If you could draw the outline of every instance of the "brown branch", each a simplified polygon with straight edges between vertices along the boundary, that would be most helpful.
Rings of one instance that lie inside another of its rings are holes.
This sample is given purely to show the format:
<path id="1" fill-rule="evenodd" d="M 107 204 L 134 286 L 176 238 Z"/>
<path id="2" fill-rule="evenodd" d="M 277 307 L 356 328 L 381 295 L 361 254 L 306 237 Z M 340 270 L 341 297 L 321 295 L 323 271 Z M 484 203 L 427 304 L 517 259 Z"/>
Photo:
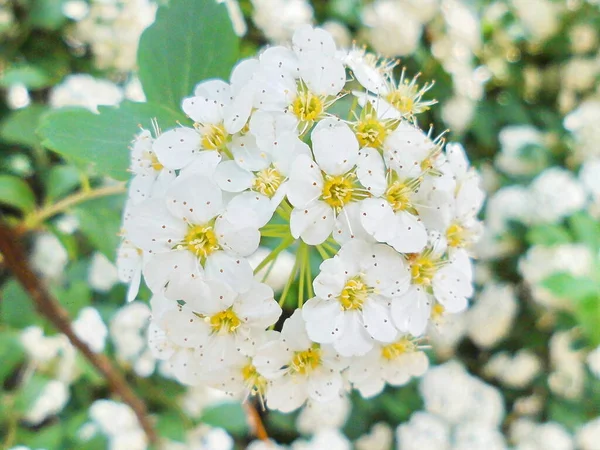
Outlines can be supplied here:
<path id="1" fill-rule="evenodd" d="M 257 438 L 264 441 L 268 441 L 269 437 L 266 430 L 259 413 L 255 407 L 251 402 L 249 398 L 244 404 L 244 408 L 246 412 L 249 424 L 252 431 Z"/>
<path id="2" fill-rule="evenodd" d="M 16 232 L 0 221 L 0 251 L 4 258 L 4 263 L 13 273 L 15 277 L 29 294 L 38 312 L 45 317 L 61 332 L 67 336 L 70 341 L 105 378 L 112 392 L 118 394 L 124 402 L 133 409 L 141 426 L 152 444 L 157 442 L 157 435 L 148 417 L 145 403 L 134 393 L 123 376 L 105 355 L 94 353 L 73 331 L 68 313 L 49 293 L 40 279 L 33 271 L 30 266 Z"/>

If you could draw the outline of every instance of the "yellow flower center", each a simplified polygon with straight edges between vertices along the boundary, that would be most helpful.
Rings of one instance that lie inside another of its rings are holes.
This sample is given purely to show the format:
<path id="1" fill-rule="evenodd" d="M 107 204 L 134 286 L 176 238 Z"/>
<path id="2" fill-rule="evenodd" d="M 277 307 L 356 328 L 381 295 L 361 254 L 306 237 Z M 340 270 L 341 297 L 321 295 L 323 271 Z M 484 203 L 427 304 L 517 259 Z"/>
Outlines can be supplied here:
<path id="1" fill-rule="evenodd" d="M 399 181 L 394 181 L 388 188 L 385 193 L 385 197 L 395 212 L 408 209 L 412 207 L 410 201 L 410 197 L 413 191 L 407 185 Z"/>
<path id="2" fill-rule="evenodd" d="M 365 119 L 359 122 L 356 126 L 355 131 L 361 147 L 367 147 L 378 148 L 382 147 L 388 132 L 386 126 L 375 117 L 370 115 L 368 115 Z"/>
<path id="3" fill-rule="evenodd" d="M 266 390 L 267 380 L 260 374 L 258 372 L 255 367 L 252 363 L 247 363 L 241 370 L 243 378 L 246 384 L 250 389 L 252 393 L 256 394 L 263 395 Z"/>
<path id="4" fill-rule="evenodd" d="M 292 110 L 295 116 L 302 122 L 312 122 L 319 118 L 324 109 L 323 101 L 317 96 L 306 90 L 299 92 L 292 104 Z"/>
<path id="5" fill-rule="evenodd" d="M 256 173 L 256 177 L 253 182 L 253 190 L 254 190 L 270 198 L 274 195 L 280 186 L 284 179 L 284 177 L 274 168 L 270 167 Z"/>
<path id="6" fill-rule="evenodd" d="M 411 266 L 411 275 L 413 284 L 418 284 L 426 286 L 430 286 L 433 278 L 437 270 L 435 263 L 429 257 L 425 256 L 418 256 L 412 261 Z"/>
<path id="7" fill-rule="evenodd" d="M 346 204 L 351 201 L 353 192 L 353 183 L 350 176 L 339 175 L 337 176 L 326 176 L 322 191 L 322 199 L 329 205 L 337 209 L 341 209 Z"/>
<path id="8" fill-rule="evenodd" d="M 242 322 L 231 308 L 220 312 L 210 317 L 209 321 L 212 328 L 214 332 L 221 334 L 225 334 L 232 333 L 240 326 Z"/>
<path id="9" fill-rule="evenodd" d="M 184 239 L 185 245 L 189 251 L 195 254 L 198 258 L 203 259 L 205 258 L 220 248 L 216 235 L 212 227 L 208 225 L 195 225 L 189 229 Z"/>
<path id="10" fill-rule="evenodd" d="M 304 351 L 300 351 L 295 353 L 290 366 L 293 372 L 302 375 L 308 375 L 321 364 L 321 350 L 317 345 Z"/>
<path id="11" fill-rule="evenodd" d="M 164 167 L 159 161 L 155 153 L 151 153 L 150 157 L 151 165 L 151 166 L 155 171 L 159 171 L 163 169 Z"/>
<path id="12" fill-rule="evenodd" d="M 411 114 L 413 111 L 415 105 L 414 98 L 414 94 L 411 89 L 408 88 L 408 85 L 400 85 L 398 89 L 387 94 L 386 98 L 387 102 L 393 106 L 404 115 Z"/>
<path id="13" fill-rule="evenodd" d="M 456 248 L 464 246 L 466 239 L 465 232 L 466 230 L 461 226 L 459 224 L 453 223 L 448 228 L 446 232 L 446 236 L 449 247 L 454 247 Z"/>
<path id="14" fill-rule="evenodd" d="M 438 303 L 436 303 L 432 308 L 430 316 L 433 321 L 439 321 L 443 316 L 445 312 L 445 307 Z"/>
<path id="15" fill-rule="evenodd" d="M 348 280 L 340 294 L 339 300 L 344 310 L 362 309 L 363 303 L 367 299 L 369 292 L 368 286 L 363 282 L 361 278 L 357 276 Z"/>
<path id="16" fill-rule="evenodd" d="M 223 147 L 227 140 L 228 134 L 223 125 L 208 125 L 201 128 L 202 137 L 201 144 L 204 149 L 211 150 L 217 150 Z"/>
<path id="17" fill-rule="evenodd" d="M 403 354 L 416 351 L 416 347 L 415 343 L 408 338 L 404 337 L 396 342 L 389 344 L 381 348 L 382 357 L 388 360 L 392 360 L 398 357 Z"/>

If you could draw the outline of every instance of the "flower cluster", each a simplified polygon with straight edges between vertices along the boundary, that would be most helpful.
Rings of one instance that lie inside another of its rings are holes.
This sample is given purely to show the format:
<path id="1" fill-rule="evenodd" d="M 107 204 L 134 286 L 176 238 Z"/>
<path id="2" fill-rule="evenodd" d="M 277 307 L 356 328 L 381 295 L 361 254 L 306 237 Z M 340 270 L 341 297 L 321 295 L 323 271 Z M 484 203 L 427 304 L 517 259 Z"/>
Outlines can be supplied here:
<path id="1" fill-rule="evenodd" d="M 178 379 L 187 384 L 207 383 L 234 395 L 259 394 L 271 408 L 290 412 L 308 400 L 329 400 L 345 389 L 342 374 L 365 396 L 375 395 L 387 384 L 400 385 L 427 370 L 427 360 L 420 348 L 428 324 L 438 322 L 446 313 L 464 310 L 472 293 L 471 265 L 467 250 L 481 232 L 476 216 L 483 200 L 478 175 L 470 168 L 461 147 L 419 130 L 415 117 L 435 103 L 423 98 L 430 85 L 419 87 L 416 79 L 394 79 L 392 65 L 360 50 L 340 52 L 326 30 L 306 26 L 295 32 L 291 48 L 280 46 L 266 48 L 258 58 L 245 59 L 234 68 L 230 81 L 210 80 L 198 84 L 193 95 L 183 100 L 182 108 L 195 124 L 164 131 L 142 131 L 133 143 L 130 193 L 124 216 L 120 266 L 123 279 L 131 281 L 129 299 L 135 298 L 141 274 L 153 293 L 150 344 L 158 358 L 168 361 Z M 267 238 L 276 243 L 255 270 L 272 266 L 280 252 L 288 248 L 295 253 L 295 263 L 277 303 L 273 289 L 255 278 L 248 259 Z M 348 120 L 335 115 L 341 109 Z"/>

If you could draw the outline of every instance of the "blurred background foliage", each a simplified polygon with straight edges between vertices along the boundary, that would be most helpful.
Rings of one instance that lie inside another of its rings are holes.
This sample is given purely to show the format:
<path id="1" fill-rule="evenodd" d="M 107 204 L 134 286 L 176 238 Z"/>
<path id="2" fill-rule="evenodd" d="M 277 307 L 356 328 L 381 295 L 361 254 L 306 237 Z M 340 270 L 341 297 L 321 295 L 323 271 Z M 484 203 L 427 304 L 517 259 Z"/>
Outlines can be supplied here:
<path id="1" fill-rule="evenodd" d="M 154 117 L 163 129 L 188 120 L 179 109 L 179 102 L 202 78 L 227 76 L 237 58 L 255 54 L 265 44 L 287 40 L 294 28 L 303 22 L 325 24 L 341 46 L 364 45 L 400 61 L 411 76 L 420 72 L 422 81 L 436 80 L 429 94 L 440 103 L 420 119 L 422 127 L 432 123 L 434 136 L 449 128 L 446 139 L 464 144 L 473 165 L 480 169 L 489 198 L 484 217 L 489 228 L 478 253 L 476 306 L 488 297 L 478 316 L 450 318 L 440 326 L 429 355 L 433 365 L 453 358 L 501 392 L 506 415 L 500 426 L 508 445 L 520 448 L 600 448 L 600 426 L 596 426 L 596 446 L 586 446 L 579 433 L 583 425 L 600 416 L 600 356 L 593 352 L 600 344 L 599 187 L 583 179 L 582 170 L 589 162 L 589 179 L 600 179 L 598 127 L 600 116 L 598 100 L 600 5 L 590 1 L 429 0 L 425 2 L 390 0 L 397 5 L 383 10 L 383 1 L 342 0 L 303 2 L 239 1 L 248 31 L 238 39 L 228 15 L 237 4 L 207 0 L 173 0 L 154 17 L 158 2 L 147 0 L 0 0 L 0 207 L 3 220 L 22 235 L 32 265 L 67 312 L 100 341 L 99 347 L 126 375 L 128 382 L 147 404 L 161 438 L 182 444 L 179 448 L 218 449 L 212 427 L 222 428 L 234 438 L 236 448 L 244 448 L 252 439 L 243 405 L 225 401 L 207 388 L 186 389 L 165 375 L 142 342 L 149 310 L 124 306 L 126 286 L 119 283 L 115 262 L 129 158 L 127 147 L 139 125 L 149 128 Z M 0 446 L 57 449 L 145 448 L 117 441 L 128 432 L 107 430 L 102 418 L 89 408 L 99 399 L 115 399 L 104 380 L 36 310 L 27 294 L 0 262 Z M 400 388 L 390 388 L 372 400 L 353 393 L 340 426 L 348 440 L 357 440 L 380 422 L 394 429 L 424 407 L 418 381 Z M 556 422 L 572 442 L 572 447 L 520 446 L 512 425 L 525 417 L 533 423 Z M 298 425 L 298 414 L 261 413 L 270 437 L 288 444 L 307 432 Z M 498 354 L 515 355 L 526 349 L 535 370 L 498 363 Z M 554 167 L 571 176 L 568 183 L 538 181 Z M 494 338 L 479 338 L 474 328 L 501 327 Z M 390 40 L 404 40 L 405 49 L 382 46 L 379 30 Z M 505 372 L 527 371 L 526 381 L 511 382 Z M 507 315 L 505 292 L 492 291 L 500 285 L 516 305 Z M 186 59 L 180 44 L 192 41 L 195 53 Z M 403 20 L 418 31 L 407 37 L 399 27 Z M 149 291 L 143 287 L 137 301 L 148 302 Z M 393 18 L 403 7 L 411 14 Z M 557 203 L 566 207 L 552 215 Z"/>

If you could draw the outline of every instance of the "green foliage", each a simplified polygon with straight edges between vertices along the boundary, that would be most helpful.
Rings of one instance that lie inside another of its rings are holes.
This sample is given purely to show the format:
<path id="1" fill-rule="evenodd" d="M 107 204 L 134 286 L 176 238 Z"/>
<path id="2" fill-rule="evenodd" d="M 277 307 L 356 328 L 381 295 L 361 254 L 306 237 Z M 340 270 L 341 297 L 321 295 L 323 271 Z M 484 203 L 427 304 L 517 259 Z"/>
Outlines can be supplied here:
<path id="1" fill-rule="evenodd" d="M 3 361 L 0 365 L 0 386 L 26 358 L 17 333 L 6 333 L 0 333 L 0 361 Z"/>
<path id="2" fill-rule="evenodd" d="M 99 107 L 100 115 L 81 108 L 67 108 L 53 111 L 45 116 L 38 131 L 43 138 L 43 145 L 60 154 L 68 160 L 80 166 L 91 165 L 98 173 L 108 175 L 119 180 L 128 180 L 129 152 L 128 147 L 141 126 L 151 130 L 151 118 L 156 118 L 163 127 L 175 126 L 177 122 L 186 120 L 181 113 L 155 104 L 124 102 L 118 108 L 110 107 Z"/>
<path id="3" fill-rule="evenodd" d="M 57 200 L 64 196 L 77 187 L 81 181 L 81 174 L 75 167 L 66 165 L 56 165 L 50 169 L 45 180 L 46 192 L 46 202 L 52 202 Z"/>
<path id="4" fill-rule="evenodd" d="M 241 404 L 236 402 L 229 402 L 214 406 L 210 406 L 204 410 L 201 419 L 202 422 L 209 425 L 222 428 L 234 435 L 245 435 L 248 431 L 248 425 L 245 413 Z"/>
<path id="5" fill-rule="evenodd" d="M 116 256 L 116 250 L 120 241 L 119 234 L 121 223 L 121 216 L 120 207 L 125 199 L 118 197 L 97 199 L 88 202 L 84 205 L 75 209 L 74 212 L 79 221 L 81 231 L 87 238 L 90 244 L 96 249 L 105 255 L 109 260 L 114 261 Z"/>
<path id="6" fill-rule="evenodd" d="M 42 116 L 48 109 L 45 105 L 33 104 L 26 108 L 14 111 L 7 116 L 0 125 L 0 138 L 9 143 L 21 145 L 28 147 L 36 147 L 40 145 L 40 141 L 35 131 Z"/>
<path id="7" fill-rule="evenodd" d="M 23 328 L 36 323 L 36 313 L 30 298 L 20 285 L 16 280 L 10 280 L 4 284 L 1 297 L 0 306 L 0 323 L 16 328 Z"/>
<path id="8" fill-rule="evenodd" d="M 567 230 L 563 226 L 551 224 L 545 224 L 543 225 L 538 225 L 528 229 L 526 236 L 526 241 L 531 245 L 551 246 L 569 243 L 572 241 L 571 237 Z"/>
<path id="9" fill-rule="evenodd" d="M 210 0 L 171 0 L 168 5 L 159 9 L 154 25 L 145 31 L 141 38 L 138 53 L 139 75 L 146 95 L 149 101 L 179 111 L 182 98 L 192 94 L 194 85 L 203 80 L 216 77 L 228 79 L 231 70 L 238 57 L 238 39 L 233 32 L 225 4 L 219 4 Z"/>
<path id="10" fill-rule="evenodd" d="M 0 175 L 0 204 L 8 205 L 23 212 L 30 212 L 34 210 L 36 202 L 34 194 L 28 184 L 19 177 L 11 175 Z"/>

